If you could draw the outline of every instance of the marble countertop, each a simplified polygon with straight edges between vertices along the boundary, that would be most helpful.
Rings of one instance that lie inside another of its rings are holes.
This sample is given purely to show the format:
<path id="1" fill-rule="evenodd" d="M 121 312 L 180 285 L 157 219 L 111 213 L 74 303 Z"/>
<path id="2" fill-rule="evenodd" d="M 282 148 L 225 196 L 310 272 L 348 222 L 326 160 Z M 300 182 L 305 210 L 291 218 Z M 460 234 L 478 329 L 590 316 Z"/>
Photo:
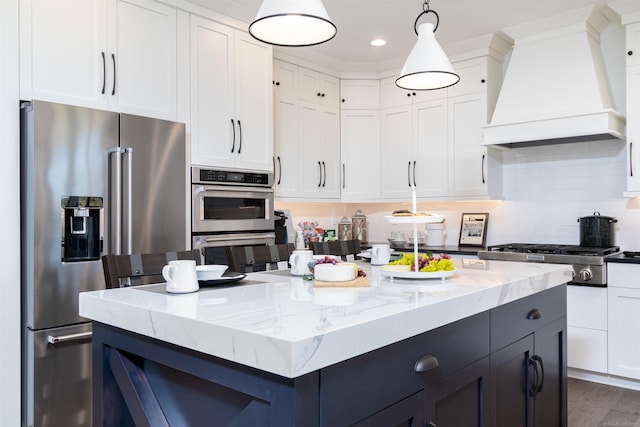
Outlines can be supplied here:
<path id="1" fill-rule="evenodd" d="M 235 286 L 202 288 L 195 293 L 175 295 L 166 293 L 161 284 L 80 293 L 80 315 L 96 321 L 283 376 L 293 378 L 322 368 L 555 286 L 571 280 L 572 268 L 566 265 L 461 259 L 455 259 L 456 273 L 447 279 L 413 280 L 390 279 L 382 276 L 378 267 L 362 262 L 361 267 L 367 272 L 370 288 L 314 288 L 311 282 L 290 275 L 288 270 L 250 274 Z"/>

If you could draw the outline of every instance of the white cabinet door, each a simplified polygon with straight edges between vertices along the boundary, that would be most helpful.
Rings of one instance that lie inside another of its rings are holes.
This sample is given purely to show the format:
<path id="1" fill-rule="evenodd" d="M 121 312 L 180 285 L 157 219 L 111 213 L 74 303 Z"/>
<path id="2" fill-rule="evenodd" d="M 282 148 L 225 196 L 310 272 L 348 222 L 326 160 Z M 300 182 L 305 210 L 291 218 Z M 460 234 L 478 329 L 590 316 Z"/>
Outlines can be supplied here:
<path id="1" fill-rule="evenodd" d="M 275 116 L 275 146 L 274 171 L 275 193 L 276 197 L 295 197 L 300 195 L 302 191 L 300 159 L 302 158 L 303 149 L 300 136 L 299 106 L 297 100 L 283 99 L 276 95 L 274 118 Z"/>
<path id="2" fill-rule="evenodd" d="M 625 29 L 626 33 L 626 49 L 627 47 L 626 64 L 628 66 L 633 66 L 640 65 L 640 22 L 635 23 L 626 25 Z M 636 92 L 631 92 L 627 89 L 627 93 L 634 93 Z"/>
<path id="3" fill-rule="evenodd" d="M 373 110 L 346 110 L 341 112 L 341 160 L 342 164 L 341 187 L 341 197 L 342 201 L 366 200 L 376 200 L 380 194 L 380 112 Z"/>
<path id="4" fill-rule="evenodd" d="M 382 79 L 380 83 L 380 102 L 383 109 L 388 108 L 434 100 L 447 98 L 447 88 L 443 89 L 424 91 L 411 91 L 399 88 L 395 83 L 397 76 Z"/>
<path id="5" fill-rule="evenodd" d="M 448 109 L 446 99 L 420 103 L 413 106 L 413 122 L 415 162 L 414 169 L 415 178 L 412 178 L 416 187 L 416 197 L 423 198 L 443 197 L 448 195 L 448 171 L 449 167 L 448 136 Z"/>
<path id="6" fill-rule="evenodd" d="M 640 100 L 633 96 L 628 96 L 627 99 L 627 152 L 627 191 L 640 191 Z M 627 94 L 633 94 L 640 93 L 640 65 L 627 68 L 626 81 L 627 79 Z M 640 57 L 640 49 L 633 54 Z"/>
<path id="7" fill-rule="evenodd" d="M 451 196 L 482 196 L 487 194 L 487 177 L 486 173 L 487 157 L 486 148 L 481 145 L 483 139 L 482 126 L 486 125 L 486 94 L 481 93 L 449 98 L 449 110 L 448 114 L 449 132 L 449 171 L 450 183 L 449 192 Z"/>
<path id="8" fill-rule="evenodd" d="M 399 199 L 410 200 L 412 196 L 413 174 L 415 163 L 413 133 L 413 111 L 411 105 L 392 108 L 383 109 L 381 113 L 381 154 L 382 162 L 380 186 L 380 196 L 386 199 Z"/>
<path id="9" fill-rule="evenodd" d="M 339 79 L 329 75 L 312 70 L 303 67 L 299 67 L 298 79 L 299 89 L 299 99 L 305 101 L 335 108 L 339 108 Z"/>
<path id="10" fill-rule="evenodd" d="M 103 0 L 23 0 L 19 2 L 20 24 L 20 97 L 26 100 L 37 99 L 96 108 L 107 108 L 107 88 L 111 89 L 111 80 L 107 81 L 107 74 L 110 61 L 107 45 L 107 21 L 108 3 Z"/>
<path id="11" fill-rule="evenodd" d="M 340 153 L 339 124 L 339 117 L 336 109 L 328 109 L 318 105 L 302 102 L 300 109 L 299 121 L 300 125 L 300 138 L 297 144 L 302 144 L 302 151 L 298 163 L 301 169 L 302 181 L 302 194 L 303 198 L 334 199 L 339 197 L 339 157 Z"/>
<path id="12" fill-rule="evenodd" d="M 341 109 L 380 109 L 380 80 L 349 80 L 341 80 L 340 83 Z"/>
<path id="13" fill-rule="evenodd" d="M 273 99 L 272 76 L 272 56 L 271 47 L 257 42 L 247 33 L 235 31 L 235 116 L 237 123 L 239 145 L 236 151 L 236 167 L 251 170 L 272 170 L 273 144 Z"/>
<path id="14" fill-rule="evenodd" d="M 569 367 L 607 374 L 607 311 L 607 288 L 602 288 L 582 286 L 567 286 L 567 333 L 568 351 L 567 358 Z"/>
<path id="15" fill-rule="evenodd" d="M 234 31 L 230 28 L 202 17 L 191 15 L 191 164 L 205 166 L 234 166 L 232 148 L 235 152 L 234 139 L 236 125 L 234 116 L 235 98 L 234 70 L 233 66 L 235 53 L 234 46 Z"/>
<path id="16" fill-rule="evenodd" d="M 175 120 L 177 116 L 177 12 L 175 8 L 152 0 L 120 0 L 116 3 L 117 13 L 115 35 L 115 44 L 109 51 L 116 56 L 111 58 L 115 72 L 109 99 L 109 109 L 122 112 L 171 120 Z"/>
<path id="17" fill-rule="evenodd" d="M 273 103 L 271 48 L 252 40 L 244 33 L 210 20 L 192 14 L 191 22 L 191 162 L 195 165 L 255 170 L 273 170 Z"/>
<path id="18" fill-rule="evenodd" d="M 608 366 L 609 374 L 631 378 L 640 379 L 640 334 L 637 327 L 640 323 L 640 289 L 621 288 L 608 286 L 608 339 L 608 353 L 609 357 Z"/>
<path id="19" fill-rule="evenodd" d="M 273 60 L 274 96 L 276 99 L 291 100 L 296 100 L 298 97 L 298 67 L 289 63 L 277 60 Z"/>

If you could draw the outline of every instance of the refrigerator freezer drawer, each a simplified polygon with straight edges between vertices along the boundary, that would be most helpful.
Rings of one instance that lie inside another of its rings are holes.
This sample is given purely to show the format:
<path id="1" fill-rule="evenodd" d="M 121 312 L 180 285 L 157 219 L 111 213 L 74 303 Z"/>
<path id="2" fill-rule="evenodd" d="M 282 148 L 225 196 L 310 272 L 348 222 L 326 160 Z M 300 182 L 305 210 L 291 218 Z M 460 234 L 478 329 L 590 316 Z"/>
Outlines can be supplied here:
<path id="1" fill-rule="evenodd" d="M 25 408 L 26 412 L 25 417 L 28 426 L 66 426 L 70 427 L 83 426 L 91 426 L 92 417 L 91 360 L 91 323 L 36 331 L 26 330 L 26 367 Z"/>

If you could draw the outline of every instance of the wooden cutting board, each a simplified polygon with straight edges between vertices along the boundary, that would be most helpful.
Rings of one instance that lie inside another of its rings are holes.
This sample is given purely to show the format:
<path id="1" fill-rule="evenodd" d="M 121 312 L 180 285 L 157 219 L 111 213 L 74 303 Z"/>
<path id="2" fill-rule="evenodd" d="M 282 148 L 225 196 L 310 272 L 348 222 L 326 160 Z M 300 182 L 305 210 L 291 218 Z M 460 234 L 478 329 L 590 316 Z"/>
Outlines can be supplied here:
<path id="1" fill-rule="evenodd" d="M 314 279 L 313 283 L 314 287 L 369 287 L 369 283 L 367 277 L 357 277 L 356 279 L 349 281 L 319 281 Z"/>

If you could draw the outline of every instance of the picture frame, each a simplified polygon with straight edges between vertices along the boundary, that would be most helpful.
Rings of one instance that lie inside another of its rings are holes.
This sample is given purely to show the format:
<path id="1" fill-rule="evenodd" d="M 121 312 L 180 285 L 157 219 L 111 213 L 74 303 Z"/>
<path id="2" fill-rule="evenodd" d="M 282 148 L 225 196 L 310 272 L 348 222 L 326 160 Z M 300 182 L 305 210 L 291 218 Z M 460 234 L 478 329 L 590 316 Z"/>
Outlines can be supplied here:
<path id="1" fill-rule="evenodd" d="M 485 247 L 486 243 L 486 236 L 489 213 L 463 213 L 462 215 L 459 240 L 459 246 L 474 246 L 478 247 L 480 246 Z"/>

